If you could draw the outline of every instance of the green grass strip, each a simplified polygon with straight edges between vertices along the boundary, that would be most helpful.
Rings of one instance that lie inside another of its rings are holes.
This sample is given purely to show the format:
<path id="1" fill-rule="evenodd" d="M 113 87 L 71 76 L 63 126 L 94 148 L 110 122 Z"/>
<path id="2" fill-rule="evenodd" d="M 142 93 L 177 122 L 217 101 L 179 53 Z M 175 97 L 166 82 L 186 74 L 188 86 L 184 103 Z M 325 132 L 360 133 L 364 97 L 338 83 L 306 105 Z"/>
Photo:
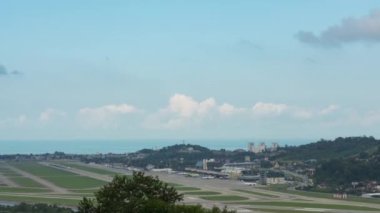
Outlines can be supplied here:
<path id="1" fill-rule="evenodd" d="M 41 177 L 56 185 L 67 189 L 83 189 L 90 188 L 99 187 L 106 184 L 107 182 L 99 180 L 84 176 L 80 176 L 76 175 L 77 176 L 63 176 L 61 177 L 57 176 L 45 177 Z"/>
<path id="2" fill-rule="evenodd" d="M 246 193 L 256 195 L 265 197 L 278 198 L 278 196 L 264 193 L 255 191 L 248 190 L 236 189 L 237 190 L 233 190 L 236 191 Z"/>
<path id="3" fill-rule="evenodd" d="M 21 163 L 11 163 L 11 165 L 16 167 L 24 171 L 40 177 L 53 176 L 58 176 L 60 177 L 65 176 L 69 176 L 76 175 L 75 173 L 64 171 L 57 168 L 55 168 L 39 164 L 36 162 L 25 162 Z"/>
<path id="4" fill-rule="evenodd" d="M 201 199 L 213 201 L 233 201 L 248 200 L 248 198 L 240 196 L 232 195 L 222 195 L 218 196 L 204 196 L 200 197 Z"/>
<path id="5" fill-rule="evenodd" d="M 33 180 L 29 178 L 25 177 L 10 177 L 9 179 L 21 186 L 24 187 L 29 187 L 44 188 L 44 186 Z"/>
<path id="6" fill-rule="evenodd" d="M 0 199 L 2 200 L 11 201 L 16 201 L 30 203 L 38 203 L 55 204 L 60 205 L 77 206 L 79 202 L 82 198 L 80 197 L 74 199 L 70 198 L 57 198 L 51 197 L 53 198 L 43 197 L 24 196 L 12 195 L 0 195 Z"/>
<path id="7" fill-rule="evenodd" d="M 69 189 L 74 188 L 72 189 L 77 189 L 92 188 L 99 187 L 107 183 L 106 182 L 92 178 L 84 176 L 80 176 L 74 173 L 61 170 L 57 168 L 52 167 L 39 164 L 35 162 L 28 162 L 24 163 L 13 163 L 12 165 L 20 169 L 32 174 L 40 177 L 58 186 Z"/>
<path id="8" fill-rule="evenodd" d="M 193 187 L 179 186 L 174 188 L 177 189 L 179 191 L 193 191 L 202 190 L 199 188 Z"/>
<path id="9" fill-rule="evenodd" d="M 167 183 L 168 185 L 174 187 L 178 187 L 183 186 L 183 185 L 175 183 Z"/>
<path id="10" fill-rule="evenodd" d="M 78 193 L 93 193 L 98 191 L 100 189 L 70 189 L 71 192 Z"/>
<path id="11" fill-rule="evenodd" d="M 73 163 L 59 162 L 59 164 L 61 164 L 65 166 L 74 168 L 90 172 L 99 174 L 106 175 L 114 176 L 121 173 L 110 171 L 105 169 L 97 168 L 85 165 L 84 165 Z"/>
<path id="12" fill-rule="evenodd" d="M 204 195 L 202 196 L 209 195 L 218 195 L 222 193 L 210 191 L 191 191 L 189 192 L 184 192 L 185 195 Z"/>
<path id="13" fill-rule="evenodd" d="M 40 188 L 23 188 L 19 187 L 21 188 L 9 187 L 0 187 L 0 192 L 4 192 L 21 193 L 36 193 L 45 192 L 49 192 L 49 190 L 48 189 Z"/>

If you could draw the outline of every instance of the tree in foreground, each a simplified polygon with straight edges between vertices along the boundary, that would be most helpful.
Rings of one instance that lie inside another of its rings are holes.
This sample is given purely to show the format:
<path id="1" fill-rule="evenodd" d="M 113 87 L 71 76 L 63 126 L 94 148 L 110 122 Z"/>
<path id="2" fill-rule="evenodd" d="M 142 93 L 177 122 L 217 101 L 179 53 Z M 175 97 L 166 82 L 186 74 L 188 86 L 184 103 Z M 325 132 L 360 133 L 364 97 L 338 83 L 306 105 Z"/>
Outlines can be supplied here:
<path id="1" fill-rule="evenodd" d="M 78 209 L 80 213 L 143 213 L 231 213 L 225 209 L 221 210 L 215 206 L 212 210 L 205 209 L 200 206 L 176 205 L 176 202 L 183 201 L 183 195 L 178 193 L 176 189 L 161 181 L 156 177 L 146 176 L 141 172 L 137 172 L 133 174 L 132 178 L 125 176 L 115 176 L 112 182 L 102 187 L 99 191 L 95 193 L 95 199 L 84 198 L 79 204 L 79 208 Z"/>

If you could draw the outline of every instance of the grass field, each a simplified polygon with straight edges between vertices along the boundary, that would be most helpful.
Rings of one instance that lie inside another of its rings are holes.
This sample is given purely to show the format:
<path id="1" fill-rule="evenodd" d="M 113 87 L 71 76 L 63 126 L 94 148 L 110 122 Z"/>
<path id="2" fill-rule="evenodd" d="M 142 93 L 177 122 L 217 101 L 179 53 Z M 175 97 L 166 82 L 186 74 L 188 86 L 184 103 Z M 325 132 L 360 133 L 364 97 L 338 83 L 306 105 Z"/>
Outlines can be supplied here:
<path id="1" fill-rule="evenodd" d="M 202 190 L 199 188 L 193 187 L 179 186 L 175 186 L 173 187 L 179 191 L 193 191 Z"/>
<path id="2" fill-rule="evenodd" d="M 0 193 L 0 198 L 1 200 L 12 201 L 16 201 L 34 203 L 40 203 L 55 204 L 60 205 L 77 206 L 82 197 L 70 198 L 65 198 L 50 196 L 51 197 L 46 196 L 44 197 L 40 196 L 36 196 L 16 195 L 1 195 Z"/>
<path id="3" fill-rule="evenodd" d="M 26 162 L 22 163 L 12 163 L 11 165 L 17 168 L 27 172 L 34 175 L 41 177 L 50 176 L 59 176 L 61 177 L 66 176 L 70 176 L 75 175 L 77 174 L 65 171 L 59 169 L 46 166 L 39 164 L 36 162 Z"/>
<path id="4" fill-rule="evenodd" d="M 332 209 L 347 210 L 370 211 L 380 211 L 380 209 L 363 206 L 346 205 L 334 204 L 311 203 L 301 202 L 295 202 L 275 201 L 270 202 L 254 201 L 248 201 L 244 202 L 236 202 L 233 204 L 241 204 L 246 205 L 261 206 L 259 205 L 266 206 L 287 207 L 309 208 Z"/>
<path id="5" fill-rule="evenodd" d="M 99 187 L 105 184 L 106 182 L 85 176 L 81 176 L 71 172 L 56 168 L 40 164 L 36 162 L 13 162 L 8 164 L 21 170 L 46 180 L 55 185 L 73 191 L 72 193 L 60 194 L 51 194 L 51 191 L 33 180 L 8 168 L 6 163 L 0 163 L 0 174 L 8 177 L 12 181 L 21 187 L 0 186 L 0 200 L 9 201 L 20 201 L 34 203 L 44 203 L 64 205 L 76 206 L 83 196 L 93 197 L 93 192 L 97 191 Z M 90 170 L 95 173 L 95 171 L 99 174 L 101 170 L 95 169 L 97 170 L 86 169 L 83 166 L 82 170 L 86 171 Z M 102 174 L 106 174 L 105 173 L 102 169 Z"/>
<path id="6" fill-rule="evenodd" d="M 106 182 L 88 177 L 76 175 L 71 175 L 73 176 L 66 176 L 62 177 L 58 176 L 44 176 L 43 178 L 56 185 L 67 189 L 83 189 L 90 188 L 99 187 L 105 184 L 106 184 Z"/>
<path id="7" fill-rule="evenodd" d="M 189 192 L 185 192 L 182 194 L 189 195 L 198 195 L 202 196 L 209 195 L 218 195 L 222 193 L 210 191 L 191 191 Z"/>
<path id="8" fill-rule="evenodd" d="M 235 201 L 248 200 L 248 198 L 240 196 L 232 195 L 219 195 L 217 196 L 203 196 L 199 197 L 205 200 L 216 201 Z"/>
<path id="9" fill-rule="evenodd" d="M 42 188 L 45 186 L 43 186 L 37 182 L 36 182 L 33 180 L 29 178 L 20 176 L 15 176 L 17 177 L 10 177 L 8 178 L 22 187 L 31 187 Z"/>
<path id="10" fill-rule="evenodd" d="M 18 174 L 18 173 L 11 170 L 7 168 L 2 168 L 2 170 L 0 170 L 0 174 L 8 177 L 19 176 L 21 176 L 21 174 Z"/>
<path id="11" fill-rule="evenodd" d="M 121 173 L 119 173 L 110 171 L 105 169 L 97 168 L 85 165 L 81 165 L 74 163 L 59 161 L 57 163 L 65 166 L 74 168 L 79 169 L 85 171 L 91 172 L 99 174 L 113 176 L 119 174 Z"/>
<path id="12" fill-rule="evenodd" d="M 0 166 L 0 174 L 7 177 L 20 176 L 22 175 L 20 174 L 19 174 L 16 172 L 10 169 L 3 163 L 1 163 Z"/>
<path id="13" fill-rule="evenodd" d="M 76 193 L 93 193 L 99 190 L 98 188 L 94 189 L 72 189 L 69 191 Z"/>
<path id="14" fill-rule="evenodd" d="M 264 197 L 277 198 L 278 198 L 278 196 L 264 193 L 250 190 L 245 190 L 237 189 L 233 191 L 237 191 L 250 194 L 256 195 Z"/>
<path id="15" fill-rule="evenodd" d="M 36 193 L 45 192 L 49 192 L 49 190 L 48 189 L 40 188 L 26 188 L 22 187 L 24 188 L 19 187 L 15 188 L 17 187 L 0 187 L 0 192 L 6 192 L 23 193 Z"/>
<path id="16" fill-rule="evenodd" d="M 167 183 L 168 185 L 174 187 L 179 187 L 184 185 L 173 183 Z"/>
<path id="17" fill-rule="evenodd" d="M 58 186 L 69 189 L 81 189 L 99 187 L 107 183 L 106 182 L 84 176 L 80 176 L 74 173 L 43 165 L 36 163 L 30 162 L 28 163 L 21 163 L 23 164 L 15 163 L 11 165 L 14 166 L 22 170 L 44 179 Z"/>

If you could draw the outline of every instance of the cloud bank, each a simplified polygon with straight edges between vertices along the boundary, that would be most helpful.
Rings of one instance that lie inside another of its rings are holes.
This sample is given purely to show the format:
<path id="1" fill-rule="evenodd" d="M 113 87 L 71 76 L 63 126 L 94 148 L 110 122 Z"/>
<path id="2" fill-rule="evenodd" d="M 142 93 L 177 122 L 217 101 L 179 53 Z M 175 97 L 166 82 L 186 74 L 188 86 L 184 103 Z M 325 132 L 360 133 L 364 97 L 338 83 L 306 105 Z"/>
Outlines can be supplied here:
<path id="1" fill-rule="evenodd" d="M 258 102 L 252 107 L 252 111 L 255 115 L 262 116 L 272 116 L 279 115 L 286 111 L 289 107 L 285 104 L 280 104 L 268 103 Z"/>
<path id="2" fill-rule="evenodd" d="M 47 122 L 51 121 L 56 118 L 61 118 L 66 116 L 66 112 L 63 112 L 63 111 L 51 108 L 49 108 L 44 111 L 40 113 L 39 120 L 42 122 Z"/>
<path id="3" fill-rule="evenodd" d="M 90 134 L 112 134 L 132 135 L 139 131 L 142 136 L 185 136 L 239 136 L 243 137 L 253 135 L 269 136 L 273 135 L 282 136 L 290 135 L 295 132 L 303 134 L 311 134 L 317 129 L 321 132 L 328 133 L 332 131 L 352 132 L 356 134 L 365 134 L 372 130 L 376 132 L 376 128 L 380 123 L 380 109 L 361 110 L 343 107 L 334 104 L 323 106 L 310 106 L 296 105 L 288 103 L 265 101 L 257 101 L 251 104 L 240 106 L 236 103 L 218 102 L 214 97 L 207 97 L 200 99 L 184 94 L 177 93 L 168 98 L 167 104 L 152 110 L 147 111 L 126 103 L 118 104 L 109 104 L 97 107 L 89 106 L 78 109 L 71 113 L 52 108 L 47 109 L 34 115 L 32 114 L 26 115 L 19 113 L 10 118 L 0 118 L 0 130 L 13 131 L 27 130 L 40 131 L 61 131 L 66 125 L 68 134 Z"/>
<path id="4" fill-rule="evenodd" d="M 258 102 L 252 105 L 252 107 L 239 107 L 229 103 L 225 103 L 219 104 L 212 96 L 203 100 L 197 100 L 190 96 L 182 94 L 174 94 L 169 100 L 167 105 L 156 112 L 148 115 L 145 120 L 143 126 L 147 128 L 160 129 L 177 129 L 192 126 L 203 126 L 201 125 L 208 122 L 217 123 L 222 119 L 226 118 L 243 117 L 247 118 L 254 122 L 281 117 L 285 119 L 311 119 L 320 116 L 326 115 L 333 112 L 338 109 L 337 106 L 333 105 L 320 109 L 310 109 L 297 106 L 288 105 L 283 103 Z"/>
<path id="5" fill-rule="evenodd" d="M 81 108 L 78 113 L 78 117 L 81 123 L 86 127 L 109 127 L 116 124 L 114 121 L 118 119 L 120 116 L 124 116 L 125 115 L 139 112 L 139 109 L 132 105 L 126 104 L 110 104 L 112 105 L 107 105 L 93 108 L 89 107 Z"/>
<path id="6" fill-rule="evenodd" d="M 365 16 L 359 18 L 349 17 L 342 20 L 341 23 L 329 27 L 318 35 L 312 32 L 308 31 L 301 31 L 296 34 L 296 38 L 300 41 L 307 44 L 323 46 L 328 47 L 338 47 L 343 44 L 355 42 L 362 42 L 375 43 L 380 42 L 380 10 L 376 10 Z"/>

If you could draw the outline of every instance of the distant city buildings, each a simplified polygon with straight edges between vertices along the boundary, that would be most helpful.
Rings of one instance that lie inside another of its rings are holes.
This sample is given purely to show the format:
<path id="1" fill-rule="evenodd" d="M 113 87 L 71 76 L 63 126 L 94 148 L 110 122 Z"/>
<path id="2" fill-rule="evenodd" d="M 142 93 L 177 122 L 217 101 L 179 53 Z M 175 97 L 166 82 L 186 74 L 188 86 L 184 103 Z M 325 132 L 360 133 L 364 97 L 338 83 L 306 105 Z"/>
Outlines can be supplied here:
<path id="1" fill-rule="evenodd" d="M 271 150 L 273 152 L 277 151 L 279 147 L 279 144 L 277 143 L 272 143 Z"/>
<path id="2" fill-rule="evenodd" d="M 252 143 L 248 143 L 248 151 L 251 152 L 255 152 L 255 147 L 254 143 L 250 142 Z"/>
<path id="3" fill-rule="evenodd" d="M 257 148 L 257 153 L 260 153 L 266 151 L 266 145 L 263 141 L 262 144 L 261 142 Z"/>
<path id="4" fill-rule="evenodd" d="M 208 167 L 208 163 L 215 163 L 215 159 L 204 159 L 200 162 L 202 163 L 198 163 L 196 164 L 199 166 L 197 166 L 199 169 L 200 165 L 201 164 L 201 168 L 204 170 L 208 170 L 209 169 Z"/>
<path id="5" fill-rule="evenodd" d="M 255 146 L 255 143 L 251 142 L 249 143 L 248 144 L 248 151 L 254 153 L 261 153 L 267 151 L 274 152 L 278 150 L 279 146 L 279 144 L 277 143 L 272 143 L 271 147 L 269 148 L 267 148 L 266 144 L 263 142 L 262 142 L 257 146 Z"/>

